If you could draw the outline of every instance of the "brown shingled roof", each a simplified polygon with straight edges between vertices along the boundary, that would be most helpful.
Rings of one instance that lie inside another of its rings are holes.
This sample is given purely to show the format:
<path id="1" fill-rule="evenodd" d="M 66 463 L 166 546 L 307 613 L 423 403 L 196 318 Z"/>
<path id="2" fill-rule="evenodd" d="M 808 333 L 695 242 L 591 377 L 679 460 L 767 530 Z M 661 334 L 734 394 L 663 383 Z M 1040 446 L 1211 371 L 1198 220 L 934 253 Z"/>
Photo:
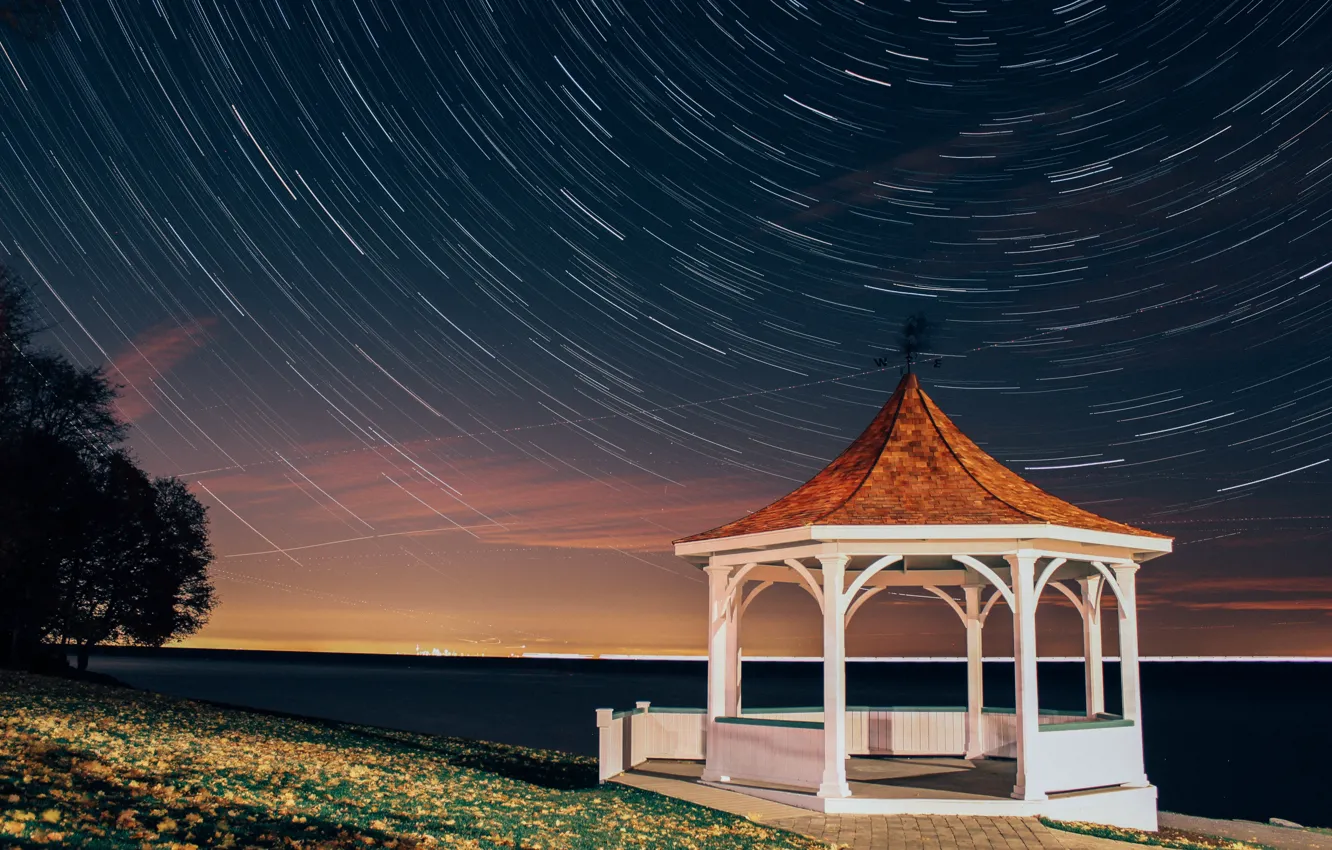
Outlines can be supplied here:
<path id="1" fill-rule="evenodd" d="M 908 373 L 866 430 L 836 459 L 797 490 L 738 520 L 674 542 L 684 543 L 815 525 L 988 525 L 1045 523 L 1090 530 L 1160 538 L 1166 537 L 1097 516 L 1044 492 L 995 460 L 959 431 L 920 387 L 916 374 Z"/>

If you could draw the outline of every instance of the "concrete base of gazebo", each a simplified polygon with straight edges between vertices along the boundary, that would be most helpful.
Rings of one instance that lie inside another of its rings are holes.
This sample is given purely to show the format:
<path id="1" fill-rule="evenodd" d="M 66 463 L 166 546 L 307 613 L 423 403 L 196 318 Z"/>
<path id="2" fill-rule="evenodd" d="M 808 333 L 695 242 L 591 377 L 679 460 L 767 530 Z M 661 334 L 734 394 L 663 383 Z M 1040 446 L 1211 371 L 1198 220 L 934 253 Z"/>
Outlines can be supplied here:
<path id="1" fill-rule="evenodd" d="M 697 781 L 697 766 L 684 762 L 653 760 L 616 777 L 611 782 L 744 817 L 751 822 L 808 836 L 821 847 L 834 846 L 850 850 L 927 850 L 960 846 L 977 850 L 1010 850 L 1015 847 L 1049 850 L 1100 850 L 1107 840 L 1049 828 L 1033 817 L 890 814 L 830 814 L 760 799 L 726 788 L 709 786 Z M 1211 821 L 1213 832 L 1220 821 Z M 1184 827 L 1171 821 L 1170 826 Z"/>
<path id="2" fill-rule="evenodd" d="M 1138 727 L 1114 715 L 1049 710 L 1041 712 L 1036 753 L 1061 765 L 1044 794 L 1014 794 L 1022 770 L 1016 756 L 1017 717 L 1013 709 L 985 708 L 979 714 L 979 738 L 967 741 L 968 712 L 958 707 L 849 707 L 845 717 L 850 755 L 842 761 L 845 793 L 826 794 L 820 778 L 824 770 L 822 710 L 815 708 L 773 708 L 744 710 L 740 716 L 709 720 L 704 709 L 663 708 L 641 701 L 634 710 L 598 712 L 600 773 L 603 781 L 631 773 L 716 788 L 804 810 L 845 815 L 930 815 L 1000 817 L 1046 817 L 1149 830 L 1157 829 L 1156 787 L 1144 781 Z"/>
<path id="3" fill-rule="evenodd" d="M 1021 817 L 1042 816 L 1059 820 L 1089 822 L 1149 830 L 1157 829 L 1157 790 L 1153 785 L 1139 788 L 1113 787 L 1050 795 L 1046 800 L 1016 800 L 1010 794 L 1017 768 L 1013 760 L 982 760 L 973 762 L 957 758 L 926 759 L 850 758 L 846 766 L 852 797 L 829 798 L 797 789 L 765 784 L 701 781 L 702 762 L 676 763 L 688 769 L 679 773 L 694 776 L 695 781 L 765 800 L 828 814 L 941 815 L 997 817 Z M 638 769 L 652 771 L 655 763 L 649 761 Z"/>

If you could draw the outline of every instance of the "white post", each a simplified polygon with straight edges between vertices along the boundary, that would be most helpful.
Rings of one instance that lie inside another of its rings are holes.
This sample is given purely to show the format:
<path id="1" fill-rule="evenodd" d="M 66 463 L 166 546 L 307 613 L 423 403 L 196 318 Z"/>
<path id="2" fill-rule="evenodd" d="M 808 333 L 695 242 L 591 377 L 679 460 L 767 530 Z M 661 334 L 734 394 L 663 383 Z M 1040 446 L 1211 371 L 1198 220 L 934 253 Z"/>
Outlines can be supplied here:
<path id="1" fill-rule="evenodd" d="M 1141 719 L 1141 711 L 1135 581 L 1137 565 L 1115 565 L 1114 570 L 1122 599 L 1119 609 L 1119 647 L 1123 717 L 1139 723 Z"/>
<path id="2" fill-rule="evenodd" d="M 1137 564 L 1114 565 L 1115 580 L 1119 586 L 1122 599 L 1119 608 L 1119 646 L 1122 704 L 1123 719 L 1132 720 L 1141 748 L 1142 730 L 1140 680 L 1136 602 L 1136 580 Z M 1149 784 L 1145 772 L 1139 781 L 1128 784 L 1145 786 Z"/>
<path id="3" fill-rule="evenodd" d="M 743 582 L 740 582 L 727 606 L 728 623 L 726 653 L 727 659 L 724 708 L 726 716 L 738 716 L 740 712 L 740 646 L 739 637 L 741 613 L 740 608 L 743 598 Z"/>
<path id="4" fill-rule="evenodd" d="M 982 625 L 980 618 L 980 602 L 981 586 L 964 585 L 966 641 L 967 651 L 967 708 L 965 750 L 964 759 L 984 758 L 984 746 L 982 738 L 983 690 L 983 658 Z"/>
<path id="5" fill-rule="evenodd" d="M 710 732 L 716 717 L 726 716 L 728 676 L 728 635 L 730 631 L 730 621 L 727 610 L 727 590 L 731 567 L 710 565 L 704 569 L 709 578 L 709 596 L 708 619 L 709 627 L 708 660 L 707 728 Z M 707 733 L 705 739 L 707 759 L 702 777 L 704 781 L 721 781 L 721 773 L 714 768 L 716 761 L 713 750 L 713 735 Z"/>
<path id="6" fill-rule="evenodd" d="M 599 782 L 603 783 L 608 779 L 622 772 L 622 761 L 616 757 L 615 742 L 611 733 L 613 726 L 613 709 L 596 709 L 596 719 L 599 732 L 599 756 L 598 760 Z"/>
<path id="7" fill-rule="evenodd" d="M 1099 574 L 1079 579 L 1082 607 L 1085 678 L 1085 703 L 1088 718 L 1105 712 L 1102 648 L 1102 634 L 1100 612 L 1100 599 L 1103 579 Z"/>
<path id="8" fill-rule="evenodd" d="M 731 568 L 724 566 L 709 566 L 704 569 L 709 578 L 708 704 L 708 720 L 727 715 L 726 694 L 729 682 L 728 661 L 729 636 L 731 623 L 727 608 L 727 587 Z"/>
<path id="9" fill-rule="evenodd" d="M 845 662 L 845 568 L 849 558 L 845 555 L 819 556 L 822 573 L 824 636 L 823 672 L 824 676 L 823 711 L 825 764 L 823 778 L 817 794 L 821 797 L 850 797 L 851 793 L 846 776 L 847 745 L 846 733 Z"/>
<path id="10" fill-rule="evenodd" d="M 1005 557 L 1011 567 L 1011 588 L 1015 602 L 1013 635 L 1014 639 L 1016 709 L 1016 745 L 1017 761 L 1016 782 L 1012 794 L 1014 798 L 1024 800 L 1048 800 L 1043 791 L 1039 762 L 1036 757 L 1039 728 L 1039 705 L 1037 685 L 1037 662 L 1035 616 L 1035 563 L 1038 556 L 1028 551 Z"/>

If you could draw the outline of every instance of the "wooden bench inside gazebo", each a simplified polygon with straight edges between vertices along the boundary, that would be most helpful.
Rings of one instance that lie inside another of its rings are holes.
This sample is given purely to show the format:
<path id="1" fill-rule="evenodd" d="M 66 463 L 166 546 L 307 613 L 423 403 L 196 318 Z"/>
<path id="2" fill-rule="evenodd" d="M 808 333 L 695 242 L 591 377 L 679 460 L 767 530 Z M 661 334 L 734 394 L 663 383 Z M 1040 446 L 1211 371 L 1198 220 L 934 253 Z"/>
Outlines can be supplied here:
<path id="1" fill-rule="evenodd" d="M 675 553 L 703 569 L 709 577 L 708 699 L 705 709 L 664 708 L 642 703 L 630 711 L 598 710 L 602 780 L 629 769 L 655 770 L 789 805 L 833 813 L 1035 815 L 1155 830 L 1157 793 L 1144 774 L 1135 582 L 1140 563 L 1171 551 L 1173 540 L 1092 514 L 1040 490 L 984 452 L 955 427 L 908 372 L 870 425 L 840 456 L 798 489 L 742 519 L 675 542 Z M 868 599 L 888 588 L 917 587 L 937 596 L 957 614 L 967 637 L 967 705 L 953 707 L 847 706 L 845 628 Z M 823 623 L 823 706 L 746 708 L 741 699 L 740 628 L 745 611 L 760 593 L 780 582 L 797 584 L 809 593 Z M 1041 598 L 1050 589 L 1065 596 L 1081 615 L 1085 666 L 1085 706 L 1078 712 L 1041 711 L 1038 693 L 1036 615 Z M 985 708 L 982 689 L 982 634 L 987 618 L 1001 607 L 1012 615 L 1016 706 Z M 1122 711 L 1106 713 L 1102 670 L 1101 615 L 1107 599 L 1117 612 Z"/>

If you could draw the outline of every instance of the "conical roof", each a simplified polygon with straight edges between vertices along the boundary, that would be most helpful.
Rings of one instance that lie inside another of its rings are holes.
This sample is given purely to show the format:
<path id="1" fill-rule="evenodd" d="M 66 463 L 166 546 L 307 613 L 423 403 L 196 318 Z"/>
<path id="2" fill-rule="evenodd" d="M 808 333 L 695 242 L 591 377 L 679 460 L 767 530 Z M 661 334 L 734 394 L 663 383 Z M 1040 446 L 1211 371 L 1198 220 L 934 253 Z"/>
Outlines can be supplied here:
<path id="1" fill-rule="evenodd" d="M 909 372 L 865 431 L 838 457 L 801 487 L 749 515 L 706 532 L 674 541 L 685 543 L 816 525 L 994 525 L 1043 523 L 1088 530 L 1165 539 L 1170 538 L 1104 518 L 1052 496 L 1002 465 L 965 436 L 922 389 L 916 375 Z"/>

